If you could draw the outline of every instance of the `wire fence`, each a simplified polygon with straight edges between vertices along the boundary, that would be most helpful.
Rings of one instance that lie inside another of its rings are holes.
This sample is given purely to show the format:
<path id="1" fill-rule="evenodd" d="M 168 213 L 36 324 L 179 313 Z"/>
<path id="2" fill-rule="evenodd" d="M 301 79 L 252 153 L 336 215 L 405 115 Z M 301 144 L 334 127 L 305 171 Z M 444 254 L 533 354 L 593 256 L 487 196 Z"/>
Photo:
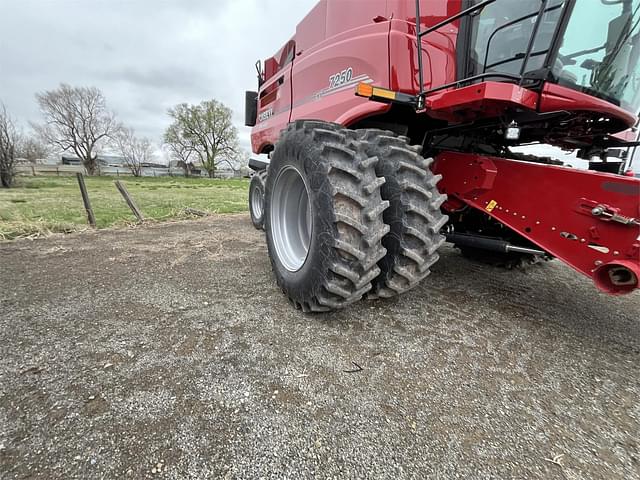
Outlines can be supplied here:
<path id="1" fill-rule="evenodd" d="M 24 176 L 36 176 L 40 175 L 53 176 L 65 176 L 74 175 L 77 173 L 87 173 L 82 165 L 37 165 L 20 165 L 16 167 L 16 174 Z M 144 167 L 142 169 L 142 176 L 149 177 L 185 177 L 184 169 Z M 100 175 L 120 177 L 132 176 L 131 170 L 127 168 L 107 166 L 109 167 L 100 167 Z M 228 170 L 217 170 L 215 174 L 215 178 L 238 178 L 242 177 L 244 172 L 240 170 L 236 171 Z M 208 177 L 208 173 L 203 170 L 198 173 L 191 173 L 189 177 Z"/>

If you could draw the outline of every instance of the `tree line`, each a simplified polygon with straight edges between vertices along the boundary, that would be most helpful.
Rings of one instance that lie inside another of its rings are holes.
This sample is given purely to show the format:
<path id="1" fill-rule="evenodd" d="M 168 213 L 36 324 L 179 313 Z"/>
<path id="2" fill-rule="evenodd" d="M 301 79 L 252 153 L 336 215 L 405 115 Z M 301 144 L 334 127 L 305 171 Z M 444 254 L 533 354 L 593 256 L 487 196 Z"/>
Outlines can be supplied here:
<path id="1" fill-rule="evenodd" d="M 58 88 L 36 94 L 35 98 L 43 117 L 43 122 L 30 124 L 33 130 L 33 135 L 26 135 L 20 130 L 2 102 L 0 102 L 0 186 L 7 188 L 13 184 L 17 159 L 22 158 L 32 161 L 48 156 L 52 151 L 73 153 L 80 161 L 89 175 L 100 174 L 98 154 L 106 149 L 115 150 L 121 157 L 134 176 L 141 176 L 143 164 L 150 162 L 153 154 L 153 144 L 147 137 L 139 137 L 132 128 L 125 126 L 107 106 L 105 95 L 96 87 L 75 87 L 62 83 Z M 219 165 L 226 163 L 233 168 L 241 159 L 237 130 L 232 121 L 232 110 L 213 98 L 196 105 L 182 103 L 168 110 L 171 122 L 164 133 L 162 141 L 170 156 L 189 176 L 198 162 L 212 179 Z"/>

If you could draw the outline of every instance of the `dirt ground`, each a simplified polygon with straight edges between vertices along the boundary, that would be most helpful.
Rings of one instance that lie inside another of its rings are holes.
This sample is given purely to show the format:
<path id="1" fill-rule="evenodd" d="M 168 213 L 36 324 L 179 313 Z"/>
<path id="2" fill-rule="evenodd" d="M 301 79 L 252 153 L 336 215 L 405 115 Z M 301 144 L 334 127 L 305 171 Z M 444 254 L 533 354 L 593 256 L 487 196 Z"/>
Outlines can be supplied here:
<path id="1" fill-rule="evenodd" d="M 128 229 L 95 232 L 0 244 L 0 478 L 393 478 L 461 478 L 640 479 L 640 294 L 612 299 L 597 292 L 590 282 L 556 261 L 524 271 L 499 271 L 464 259 L 447 246 L 429 279 L 414 292 L 392 301 L 365 301 L 338 313 L 308 316 L 292 308 L 273 282 L 263 235 L 253 229 L 246 214 Z"/>

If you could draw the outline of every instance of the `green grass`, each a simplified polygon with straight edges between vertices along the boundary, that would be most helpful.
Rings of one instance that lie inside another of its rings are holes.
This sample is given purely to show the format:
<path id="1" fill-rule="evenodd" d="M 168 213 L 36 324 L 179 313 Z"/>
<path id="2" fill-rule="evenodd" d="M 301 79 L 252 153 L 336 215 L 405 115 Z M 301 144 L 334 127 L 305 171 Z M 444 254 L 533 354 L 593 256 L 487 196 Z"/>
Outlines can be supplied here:
<path id="1" fill-rule="evenodd" d="M 15 187 L 10 189 L 0 189 L 0 240 L 20 237 L 45 235 L 51 232 L 70 232 L 87 228 L 87 221 L 77 181 L 75 176 L 63 177 L 40 176 L 36 177 L 18 177 Z M 248 179 L 215 179 L 168 177 L 148 177 L 140 178 L 128 177 L 122 180 L 146 219 L 163 220 L 185 217 L 184 208 L 188 207 L 213 213 L 233 213 L 247 211 Z M 115 177 L 85 177 L 85 181 L 95 215 L 98 228 L 126 225 L 136 221 L 114 184 Z"/>

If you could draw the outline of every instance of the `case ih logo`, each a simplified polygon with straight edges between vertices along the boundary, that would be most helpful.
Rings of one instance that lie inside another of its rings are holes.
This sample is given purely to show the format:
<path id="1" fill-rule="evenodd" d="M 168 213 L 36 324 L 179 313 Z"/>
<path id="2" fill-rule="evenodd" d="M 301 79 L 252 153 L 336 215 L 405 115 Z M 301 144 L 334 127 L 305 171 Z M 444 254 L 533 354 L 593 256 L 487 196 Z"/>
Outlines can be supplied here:
<path id="1" fill-rule="evenodd" d="M 273 116 L 273 108 L 268 108 L 268 109 L 260 113 L 258 117 L 259 122 L 262 122 L 267 120 Z"/>

